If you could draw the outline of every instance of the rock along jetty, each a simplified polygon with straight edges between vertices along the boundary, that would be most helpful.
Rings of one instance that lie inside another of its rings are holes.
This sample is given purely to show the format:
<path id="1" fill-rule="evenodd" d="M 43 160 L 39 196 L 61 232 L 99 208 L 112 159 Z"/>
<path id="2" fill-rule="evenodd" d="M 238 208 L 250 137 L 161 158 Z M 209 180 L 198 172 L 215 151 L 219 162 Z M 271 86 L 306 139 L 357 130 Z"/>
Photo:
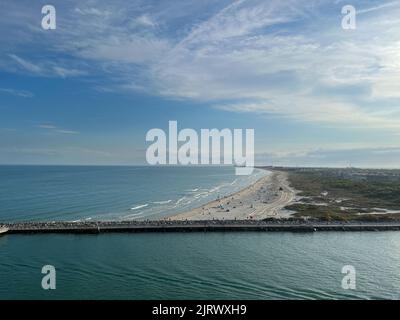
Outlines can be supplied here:
<path id="1" fill-rule="evenodd" d="M 333 222 L 287 221 L 279 220 L 275 221 L 245 220 L 230 220 L 188 221 L 152 220 L 154 221 L 97 221 L 85 222 L 81 221 L 75 222 L 31 222 L 11 223 L 0 225 L 0 233 L 6 234 L 37 233 L 80 233 L 85 234 L 94 233 L 121 232 L 201 232 L 224 231 L 271 231 L 302 232 L 331 231 L 377 231 L 400 230 L 400 221 L 392 222 Z"/>

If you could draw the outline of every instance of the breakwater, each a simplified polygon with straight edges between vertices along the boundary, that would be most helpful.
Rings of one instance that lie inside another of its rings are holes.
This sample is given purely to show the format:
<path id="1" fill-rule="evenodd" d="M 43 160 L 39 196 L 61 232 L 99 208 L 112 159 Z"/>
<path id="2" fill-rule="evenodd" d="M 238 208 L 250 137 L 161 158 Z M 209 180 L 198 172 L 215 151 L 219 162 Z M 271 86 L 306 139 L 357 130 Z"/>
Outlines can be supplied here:
<path id="1" fill-rule="evenodd" d="M 13 223 L 4 224 L 0 227 L 5 230 L 4 234 L 43 233 L 83 233 L 92 234 L 112 232 L 217 232 L 249 231 L 294 232 L 340 231 L 377 231 L 400 230 L 400 222 L 349 222 L 345 223 L 339 222 L 312 222 L 290 221 L 275 221 L 229 220 L 191 221 L 177 221 L 161 220 L 159 221 L 115 221 L 109 222 L 105 221 L 91 222 L 35 222 Z"/>

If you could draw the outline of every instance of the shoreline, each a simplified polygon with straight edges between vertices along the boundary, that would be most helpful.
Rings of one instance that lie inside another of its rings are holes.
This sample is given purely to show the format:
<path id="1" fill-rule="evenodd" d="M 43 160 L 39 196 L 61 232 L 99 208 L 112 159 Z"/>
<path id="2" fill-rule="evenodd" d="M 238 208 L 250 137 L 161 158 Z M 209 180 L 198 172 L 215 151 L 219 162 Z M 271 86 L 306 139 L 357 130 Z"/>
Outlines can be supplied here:
<path id="1" fill-rule="evenodd" d="M 297 191 L 290 186 L 287 172 L 267 170 L 269 174 L 256 181 L 256 182 L 235 193 L 210 202 L 206 204 L 196 208 L 164 218 L 166 220 L 189 220 L 193 221 L 218 220 L 260 220 L 268 218 L 286 218 L 290 217 L 291 213 L 283 209 L 294 201 Z"/>
<path id="2" fill-rule="evenodd" d="M 267 175 L 262 177 L 250 185 L 234 193 L 185 212 L 163 218 L 151 220 L 120 220 L 62 221 L 43 221 L 7 222 L 0 223 L 0 236 L 16 233 L 80 233 L 129 232 L 181 232 L 204 231 L 281 231 L 300 232 L 323 231 L 367 231 L 400 230 L 400 217 L 391 217 L 385 220 L 357 219 L 329 219 L 310 216 L 292 215 L 296 211 L 289 211 L 285 208 L 299 199 L 298 194 L 300 188 L 305 188 L 305 184 L 293 183 L 295 188 L 290 185 L 294 181 L 289 181 L 289 173 L 282 170 L 271 170 L 267 168 L 259 168 L 268 171 Z"/>

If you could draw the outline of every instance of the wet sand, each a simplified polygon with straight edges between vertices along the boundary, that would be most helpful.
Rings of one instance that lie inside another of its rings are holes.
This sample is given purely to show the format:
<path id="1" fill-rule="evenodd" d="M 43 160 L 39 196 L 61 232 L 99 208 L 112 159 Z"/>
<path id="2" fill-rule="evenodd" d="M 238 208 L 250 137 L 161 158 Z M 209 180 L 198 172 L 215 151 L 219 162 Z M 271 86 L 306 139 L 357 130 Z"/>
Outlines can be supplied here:
<path id="1" fill-rule="evenodd" d="M 169 217 L 168 219 L 175 220 L 235 220 L 245 220 L 250 219 L 257 220 L 274 217 L 275 218 L 284 218 L 290 216 L 290 212 L 282 209 L 295 200 L 296 191 L 290 187 L 287 175 L 287 173 L 279 171 L 273 171 L 250 186 L 232 195 L 210 202 L 207 204 L 189 211 Z"/>

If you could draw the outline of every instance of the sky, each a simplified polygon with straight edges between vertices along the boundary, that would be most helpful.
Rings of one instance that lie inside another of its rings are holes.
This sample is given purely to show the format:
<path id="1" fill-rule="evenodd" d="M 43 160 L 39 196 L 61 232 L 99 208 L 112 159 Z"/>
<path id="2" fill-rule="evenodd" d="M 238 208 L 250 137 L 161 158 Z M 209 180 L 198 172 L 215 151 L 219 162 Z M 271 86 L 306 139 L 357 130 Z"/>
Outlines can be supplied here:
<path id="1" fill-rule="evenodd" d="M 179 129 L 224 128 L 255 129 L 255 156 L 257 165 L 400 167 L 400 1 L 345 0 L 299 0 L 295 1 L 239 0 L 165 0 L 99 1 L 55 0 L 51 1 L 1 0 L 0 8 L 0 164 L 95 164 L 114 165 L 145 164 L 146 132 L 153 128 L 167 129 L 169 120 L 177 120 Z M 48 4 L 56 8 L 56 30 L 44 30 L 41 26 L 43 6 Z M 357 10 L 355 30 L 342 29 L 342 8 L 350 4 Z"/>

